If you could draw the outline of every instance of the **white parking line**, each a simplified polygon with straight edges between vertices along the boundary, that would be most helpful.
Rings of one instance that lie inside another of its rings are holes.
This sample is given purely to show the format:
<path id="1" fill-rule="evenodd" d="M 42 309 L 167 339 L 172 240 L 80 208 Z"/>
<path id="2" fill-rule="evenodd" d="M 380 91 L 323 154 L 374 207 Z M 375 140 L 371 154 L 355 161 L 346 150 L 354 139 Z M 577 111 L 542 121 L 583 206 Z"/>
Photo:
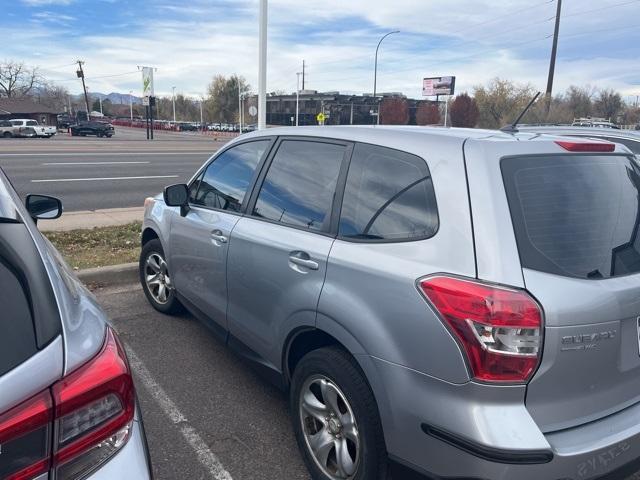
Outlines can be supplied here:
<path id="1" fill-rule="evenodd" d="M 106 177 L 84 178 L 51 179 L 47 179 L 31 180 L 32 183 L 44 183 L 67 182 L 94 181 L 101 181 L 124 180 L 154 179 L 167 178 L 178 178 L 178 175 L 162 175 L 158 176 L 145 176 L 123 177 Z"/>
<path id="2" fill-rule="evenodd" d="M 180 432 L 188 444 L 195 452 L 199 461 L 208 471 L 213 479 L 218 480 L 232 480 L 230 473 L 226 470 L 217 457 L 209 448 L 198 432 L 189 424 L 187 419 L 158 383 L 155 380 L 147 368 L 129 346 L 127 346 L 127 352 L 130 364 L 132 368 L 137 374 L 143 385 L 173 423 L 179 427 Z"/>
<path id="3" fill-rule="evenodd" d="M 113 165 L 136 164 L 149 164 L 149 161 L 125 161 L 123 162 L 61 162 L 43 163 L 42 166 L 65 165 Z"/>
<path id="4" fill-rule="evenodd" d="M 43 156 L 51 157 L 58 156 L 66 157 L 83 156 L 134 156 L 151 155 L 155 156 L 166 155 L 201 155 L 206 154 L 210 155 L 213 153 L 209 150 L 204 151 L 186 151 L 164 152 L 86 152 L 81 153 L 75 152 L 61 153 L 63 152 L 49 153 L 0 153 L 0 157 L 26 156 L 30 157 Z"/>

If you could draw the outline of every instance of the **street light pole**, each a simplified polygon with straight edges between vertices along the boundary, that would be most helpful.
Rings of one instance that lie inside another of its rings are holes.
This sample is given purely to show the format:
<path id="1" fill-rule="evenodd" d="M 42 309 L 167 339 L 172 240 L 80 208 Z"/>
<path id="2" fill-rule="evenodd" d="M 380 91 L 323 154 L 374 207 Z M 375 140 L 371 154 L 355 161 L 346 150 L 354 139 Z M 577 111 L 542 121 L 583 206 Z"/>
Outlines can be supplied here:
<path id="1" fill-rule="evenodd" d="M 302 75 L 302 72 L 298 72 L 296 73 L 297 77 L 297 81 L 296 98 L 296 114 L 295 125 L 299 127 L 299 103 L 300 83 L 300 75 Z"/>
<path id="2" fill-rule="evenodd" d="M 267 30 L 268 8 L 268 0 L 260 0 L 259 21 L 259 83 L 258 94 L 259 98 L 258 111 L 258 130 L 266 129 L 266 86 L 267 52 Z"/>
<path id="3" fill-rule="evenodd" d="M 173 121 L 175 127 L 176 122 L 176 118 L 175 99 L 175 91 L 176 87 L 174 85 L 172 88 L 172 97 L 173 115 Z"/>
<path id="4" fill-rule="evenodd" d="M 132 99 L 133 91 L 130 91 L 129 99 L 130 101 L 130 119 L 132 123 L 133 121 L 133 114 L 132 103 L 133 105 Z"/>
<path id="5" fill-rule="evenodd" d="M 401 31 L 397 30 L 389 32 L 383 36 L 379 41 L 377 45 L 375 54 L 374 73 L 374 87 L 373 92 L 374 102 L 376 97 L 377 91 L 377 70 L 378 56 L 378 52 L 380 45 L 385 38 L 391 35 L 397 33 Z M 377 124 L 380 124 L 380 109 L 378 104 L 377 112 L 376 117 L 377 115 Z"/>

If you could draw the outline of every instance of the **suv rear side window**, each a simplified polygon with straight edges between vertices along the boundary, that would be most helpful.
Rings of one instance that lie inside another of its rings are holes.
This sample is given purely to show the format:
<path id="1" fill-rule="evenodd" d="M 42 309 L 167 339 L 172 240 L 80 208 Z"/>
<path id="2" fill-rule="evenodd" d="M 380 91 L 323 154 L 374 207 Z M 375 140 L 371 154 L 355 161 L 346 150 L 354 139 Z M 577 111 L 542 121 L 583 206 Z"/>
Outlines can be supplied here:
<path id="1" fill-rule="evenodd" d="M 244 198 L 253 178 L 255 170 L 271 140 L 267 139 L 240 144 L 230 148 L 218 156 L 206 169 L 204 176 L 194 181 L 190 188 L 190 200 L 193 204 L 223 210 L 237 212 L 241 210 Z M 196 184 L 197 191 L 194 195 L 194 184 Z"/>
<path id="2" fill-rule="evenodd" d="M 559 275 L 592 279 L 613 277 L 640 272 L 640 239 L 638 235 L 640 224 L 640 170 L 635 162 L 624 156 L 559 155 L 513 158 L 503 159 L 501 166 L 522 265 L 527 268 Z"/>
<path id="3" fill-rule="evenodd" d="M 387 148 L 363 144 L 357 144 L 348 171 L 339 227 L 339 235 L 344 238 L 371 240 L 401 241 L 427 238 L 433 236 L 438 228 L 438 216 L 434 189 L 428 166 L 423 159 L 414 155 Z"/>
<path id="4" fill-rule="evenodd" d="M 315 231 L 326 229 L 329 219 L 338 177 L 344 157 L 346 146 L 312 141 L 284 140 L 280 145 L 262 185 L 253 214 L 262 218 Z"/>

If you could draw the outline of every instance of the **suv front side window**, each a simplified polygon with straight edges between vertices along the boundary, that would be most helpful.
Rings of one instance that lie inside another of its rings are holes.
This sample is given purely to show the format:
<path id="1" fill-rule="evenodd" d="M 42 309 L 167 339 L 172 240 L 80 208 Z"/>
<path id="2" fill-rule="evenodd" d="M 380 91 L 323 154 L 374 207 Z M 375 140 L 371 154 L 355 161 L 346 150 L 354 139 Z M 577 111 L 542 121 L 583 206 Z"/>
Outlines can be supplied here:
<path id="1" fill-rule="evenodd" d="M 262 185 L 253 213 L 255 216 L 284 224 L 314 231 L 326 230 L 331 212 L 336 185 L 346 150 L 346 145 L 305 140 L 284 140 L 280 145 Z"/>
<path id="2" fill-rule="evenodd" d="M 426 162 L 420 157 L 393 149 L 358 143 L 355 148 L 348 172 L 339 225 L 339 236 L 346 239 L 380 241 L 404 241 L 428 238 L 436 233 L 439 223 L 435 194 L 432 179 Z"/>
<path id="3" fill-rule="evenodd" d="M 255 170 L 271 141 L 270 138 L 241 144 L 230 148 L 218 156 L 206 169 L 203 176 L 199 176 L 192 184 L 190 188 L 190 203 L 210 208 L 237 212 L 241 210 L 245 196 L 253 178 Z"/>
<path id="4" fill-rule="evenodd" d="M 27 121 L 26 124 L 28 126 L 38 126 L 38 123 L 36 121 L 32 120 L 31 121 Z"/>

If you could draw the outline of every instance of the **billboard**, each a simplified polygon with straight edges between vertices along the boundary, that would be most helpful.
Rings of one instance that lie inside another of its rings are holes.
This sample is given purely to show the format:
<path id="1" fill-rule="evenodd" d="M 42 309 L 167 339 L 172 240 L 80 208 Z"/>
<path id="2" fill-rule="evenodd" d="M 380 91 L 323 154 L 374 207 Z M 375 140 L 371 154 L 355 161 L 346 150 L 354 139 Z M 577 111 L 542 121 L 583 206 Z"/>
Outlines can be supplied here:
<path id="1" fill-rule="evenodd" d="M 423 96 L 453 95 L 455 90 L 455 76 L 444 76 L 442 77 L 432 77 L 423 79 Z"/>
<path id="2" fill-rule="evenodd" d="M 142 67 L 142 74 L 143 86 L 142 97 L 154 97 L 153 72 L 153 67 Z"/>

